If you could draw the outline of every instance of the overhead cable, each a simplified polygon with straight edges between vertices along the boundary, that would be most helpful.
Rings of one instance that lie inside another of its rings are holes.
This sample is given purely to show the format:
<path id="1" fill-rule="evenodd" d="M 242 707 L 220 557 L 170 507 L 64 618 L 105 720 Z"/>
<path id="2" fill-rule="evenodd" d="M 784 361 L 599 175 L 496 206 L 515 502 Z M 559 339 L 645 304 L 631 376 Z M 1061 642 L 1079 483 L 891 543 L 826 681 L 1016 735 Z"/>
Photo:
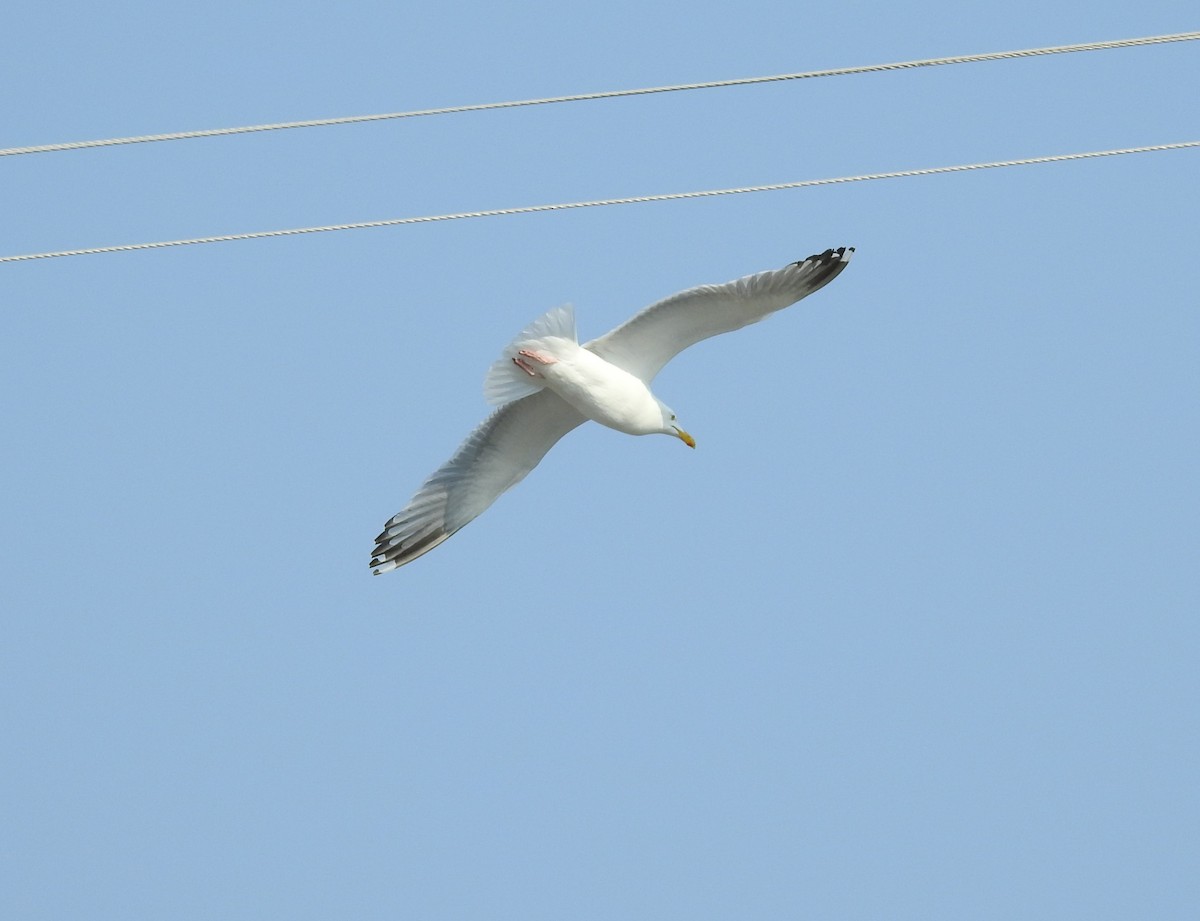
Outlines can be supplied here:
<path id="1" fill-rule="evenodd" d="M 122 252 L 338 231 L 428 223 L 474 218 L 505 216 L 595 207 L 702 198 L 756 192 L 776 191 L 857 182 L 931 175 L 1078 160 L 1200 147 L 1200 140 L 1164 144 L 977 163 L 905 170 L 732 188 L 537 205 L 309 227 L 231 234 L 166 241 L 87 248 L 0 257 L 0 263 Z"/>
<path id="2" fill-rule="evenodd" d="M 912 69 L 948 65 L 1013 59 L 1200 40 L 1200 30 L 1154 36 L 1053 46 L 1021 50 L 964 55 L 705 82 L 587 93 L 512 101 L 473 104 L 397 112 L 167 133 L 5 148 L 0 148 L 0 156 L 9 156 L 272 131 L 340 125 L 552 104 L 616 98 L 663 93 Z"/>

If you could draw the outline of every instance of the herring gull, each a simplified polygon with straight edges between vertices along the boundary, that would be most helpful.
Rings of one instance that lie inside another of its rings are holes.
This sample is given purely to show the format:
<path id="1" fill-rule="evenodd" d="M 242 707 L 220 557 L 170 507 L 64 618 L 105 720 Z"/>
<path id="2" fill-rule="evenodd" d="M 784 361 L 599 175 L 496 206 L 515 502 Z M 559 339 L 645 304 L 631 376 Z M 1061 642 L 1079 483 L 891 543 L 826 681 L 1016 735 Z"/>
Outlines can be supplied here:
<path id="1" fill-rule="evenodd" d="M 520 333 L 490 368 L 483 387 L 488 402 L 500 407 L 470 434 L 450 460 L 425 481 L 404 509 L 389 520 L 377 538 L 370 564 L 376 576 L 395 569 L 429 552 L 487 509 L 500 495 L 524 478 L 560 438 L 589 419 L 630 435 L 667 434 L 694 448 L 696 442 L 677 422 L 676 413 L 655 396 L 649 386 L 662 367 L 680 351 L 704 339 L 749 325 L 806 297 L 833 280 L 847 265 L 855 248 L 838 247 L 785 266 L 718 285 L 700 285 L 659 301 L 599 338 L 579 345 L 571 306 L 553 308 Z"/>

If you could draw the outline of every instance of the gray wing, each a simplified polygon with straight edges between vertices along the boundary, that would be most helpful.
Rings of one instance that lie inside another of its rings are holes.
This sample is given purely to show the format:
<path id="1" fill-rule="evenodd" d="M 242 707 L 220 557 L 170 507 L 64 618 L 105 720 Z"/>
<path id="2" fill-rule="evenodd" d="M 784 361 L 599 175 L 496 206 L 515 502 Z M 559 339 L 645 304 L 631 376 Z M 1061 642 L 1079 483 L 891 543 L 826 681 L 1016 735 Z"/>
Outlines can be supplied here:
<path id="1" fill-rule="evenodd" d="M 559 439 L 586 419 L 550 390 L 544 390 L 499 408 L 470 434 L 451 459 L 425 482 L 402 511 L 391 519 L 377 538 L 371 564 L 376 575 L 398 568 L 431 550 L 486 510 L 501 494 L 524 478 Z"/>
<path id="2" fill-rule="evenodd" d="M 589 350 L 649 383 L 667 362 L 682 350 L 704 339 L 749 325 L 813 293 L 837 277 L 851 258 L 854 247 L 838 247 L 781 268 L 744 277 L 724 284 L 699 286 L 679 293 L 648 307 L 620 326 L 585 345 Z"/>

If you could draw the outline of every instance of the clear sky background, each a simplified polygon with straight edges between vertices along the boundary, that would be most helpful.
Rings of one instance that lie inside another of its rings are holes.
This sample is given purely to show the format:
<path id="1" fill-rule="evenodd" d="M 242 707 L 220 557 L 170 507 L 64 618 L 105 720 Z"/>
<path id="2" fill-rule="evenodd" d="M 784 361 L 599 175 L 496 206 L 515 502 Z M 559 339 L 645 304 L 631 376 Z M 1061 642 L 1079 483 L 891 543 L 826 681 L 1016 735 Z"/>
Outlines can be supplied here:
<path id="1" fill-rule="evenodd" d="M 1184 151 L 892 182 L 0 265 L 2 804 L 0 808 L 0 916 L 16 919 L 1020 919 L 1193 918 L 1200 898 L 1199 316 L 1196 289 L 1200 152 Z M 1198 139 L 1199 43 L 1020 61 L 0 160 L 0 254 L 775 182 Z M 6 11 L 0 46 L 4 146 L 423 108 L 1150 35 L 1197 29 L 1196 3 L 632 3 L 51 4 L 20 1 Z M 367 569 L 374 534 L 483 416 L 482 374 L 507 340 L 546 308 L 571 300 L 587 338 L 673 291 L 767 269 L 843 243 L 859 250 L 833 285 L 771 321 L 686 351 L 655 384 L 700 445 L 580 428 L 480 519 L 414 565 L 377 579 Z"/>

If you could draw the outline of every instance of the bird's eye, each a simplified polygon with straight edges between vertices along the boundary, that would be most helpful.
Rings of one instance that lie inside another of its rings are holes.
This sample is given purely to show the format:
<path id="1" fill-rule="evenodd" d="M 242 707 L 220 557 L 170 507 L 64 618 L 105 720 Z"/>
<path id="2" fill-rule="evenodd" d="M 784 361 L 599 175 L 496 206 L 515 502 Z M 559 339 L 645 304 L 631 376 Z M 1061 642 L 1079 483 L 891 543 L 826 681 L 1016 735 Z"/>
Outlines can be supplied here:
<path id="1" fill-rule="evenodd" d="M 671 416 L 671 421 L 675 421 L 676 420 L 676 416 L 677 415 L 673 414 Z"/>

